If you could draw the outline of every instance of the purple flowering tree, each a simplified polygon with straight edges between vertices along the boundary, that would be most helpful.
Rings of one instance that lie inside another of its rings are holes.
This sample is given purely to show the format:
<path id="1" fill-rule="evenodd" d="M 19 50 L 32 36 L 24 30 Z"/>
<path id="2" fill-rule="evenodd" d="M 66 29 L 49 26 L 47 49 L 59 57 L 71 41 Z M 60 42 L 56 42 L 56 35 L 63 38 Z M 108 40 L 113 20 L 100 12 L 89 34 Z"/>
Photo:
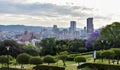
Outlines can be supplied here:
<path id="1" fill-rule="evenodd" d="M 95 32 L 91 33 L 86 42 L 86 47 L 88 48 L 92 47 L 93 42 L 100 37 L 100 30 L 96 30 Z"/>

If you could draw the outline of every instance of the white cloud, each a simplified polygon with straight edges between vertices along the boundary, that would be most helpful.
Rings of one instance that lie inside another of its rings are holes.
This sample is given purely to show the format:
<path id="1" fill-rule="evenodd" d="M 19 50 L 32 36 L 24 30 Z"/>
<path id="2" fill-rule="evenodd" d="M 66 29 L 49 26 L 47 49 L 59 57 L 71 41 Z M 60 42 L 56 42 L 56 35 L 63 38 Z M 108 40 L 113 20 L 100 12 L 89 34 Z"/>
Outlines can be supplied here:
<path id="1" fill-rule="evenodd" d="M 82 27 L 86 25 L 86 18 L 89 17 L 94 17 L 94 24 L 96 28 L 100 27 L 109 23 L 111 23 L 115 21 L 119 21 L 120 16 L 119 18 L 118 16 L 120 11 L 119 5 L 120 7 L 120 1 L 118 0 L 0 0 L 0 15 L 1 13 L 0 20 L 0 25 L 1 23 L 12 24 L 19 24 L 32 25 L 37 24 L 35 25 L 49 26 L 53 26 L 51 25 L 56 24 L 61 27 L 68 27 L 69 25 L 69 21 L 71 20 L 75 20 L 79 23 L 77 23 L 78 27 Z M 66 24 L 66 26 L 63 25 Z"/>

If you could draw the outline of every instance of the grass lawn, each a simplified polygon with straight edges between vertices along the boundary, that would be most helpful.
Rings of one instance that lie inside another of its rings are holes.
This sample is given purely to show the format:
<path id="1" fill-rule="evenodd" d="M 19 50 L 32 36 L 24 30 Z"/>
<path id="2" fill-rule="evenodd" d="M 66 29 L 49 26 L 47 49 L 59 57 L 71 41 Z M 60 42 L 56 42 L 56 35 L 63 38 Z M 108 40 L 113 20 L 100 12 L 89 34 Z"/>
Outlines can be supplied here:
<path id="1" fill-rule="evenodd" d="M 65 70 L 77 70 L 77 63 L 73 61 L 66 61 L 67 68 L 66 66 Z M 93 56 L 93 54 L 90 54 L 86 55 L 80 55 L 84 57 L 85 57 L 87 61 L 85 62 L 90 63 L 94 63 Z M 63 65 L 63 64 L 62 60 L 60 60 L 56 63 L 54 63 L 50 64 L 50 65 L 62 67 Z M 101 59 L 97 59 L 95 63 L 108 64 L 108 60 L 106 59 L 104 59 L 103 63 Z M 26 70 L 32 70 L 33 65 L 23 65 L 28 68 L 30 68 Z M 10 65 L 10 67 L 16 67 L 14 65 Z M 45 65 L 49 65 L 46 63 L 42 64 Z M 116 63 L 116 61 L 114 65 L 118 65 Z M 112 65 L 112 61 L 111 59 L 111 63 Z M 1 63 L 0 66 L 1 68 Z M 20 66 L 19 64 L 18 66 Z"/>
<path id="2" fill-rule="evenodd" d="M 77 66 L 68 66 L 64 69 L 67 70 L 77 70 Z"/>

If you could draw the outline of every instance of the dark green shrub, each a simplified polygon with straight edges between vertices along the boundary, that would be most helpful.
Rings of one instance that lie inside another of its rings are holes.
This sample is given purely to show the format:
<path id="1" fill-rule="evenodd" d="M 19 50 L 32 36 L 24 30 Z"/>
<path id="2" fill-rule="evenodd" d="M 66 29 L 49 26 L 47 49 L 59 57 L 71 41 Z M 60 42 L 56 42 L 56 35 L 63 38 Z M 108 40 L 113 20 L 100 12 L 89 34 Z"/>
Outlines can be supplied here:
<path id="1" fill-rule="evenodd" d="M 115 49 L 111 49 L 114 51 L 115 55 L 115 59 L 117 59 L 117 64 L 119 64 L 120 56 L 120 49 L 118 48 L 113 48 Z"/>
<path id="2" fill-rule="evenodd" d="M 78 63 L 78 66 L 80 62 L 86 62 L 86 58 L 85 57 L 77 56 L 76 56 L 74 60 L 76 60 L 74 61 Z"/>
<path id="3" fill-rule="evenodd" d="M 48 66 L 44 65 L 41 65 L 33 67 L 35 70 L 64 70 L 66 69 L 62 67 L 52 66 Z"/>
<path id="4" fill-rule="evenodd" d="M 114 53 L 114 52 L 110 50 L 106 50 L 102 52 L 101 55 L 103 58 L 108 59 L 108 63 L 110 64 L 110 59 L 113 59 L 115 54 Z"/>
<path id="5" fill-rule="evenodd" d="M 43 60 L 46 64 L 47 62 L 49 66 L 50 63 L 55 63 L 56 62 L 54 58 L 52 56 L 48 55 L 49 56 L 45 56 L 43 59 Z"/>
<path id="6" fill-rule="evenodd" d="M 2 68 L 4 63 L 5 65 L 8 61 L 7 57 L 3 56 L 0 56 L 0 63 L 2 64 Z"/>
<path id="7" fill-rule="evenodd" d="M 25 69 L 21 69 L 13 68 L 9 68 L 9 70 L 27 70 Z M 8 70 L 8 68 L 4 67 L 2 68 L 0 68 L 0 70 Z"/>
<path id="8" fill-rule="evenodd" d="M 40 57 L 32 57 L 31 59 L 30 57 L 29 63 L 32 64 L 37 65 L 42 64 L 42 61 Z"/>
<path id="9" fill-rule="evenodd" d="M 101 53 L 101 51 L 97 51 L 96 54 L 96 59 L 98 59 L 102 58 Z"/>
<path id="10" fill-rule="evenodd" d="M 91 68 L 93 69 L 91 70 L 120 70 L 120 66 L 118 65 L 114 65 L 104 64 L 92 63 L 86 63 L 84 64 L 83 64 L 79 66 L 78 65 L 78 69 L 79 69 L 83 68 L 87 66 Z"/>
<path id="11" fill-rule="evenodd" d="M 81 53 L 81 55 L 90 55 L 94 53 L 92 52 L 84 52 L 86 53 Z"/>
<path id="12" fill-rule="evenodd" d="M 71 54 L 69 55 L 68 55 L 66 60 L 69 61 L 74 61 L 74 58 L 77 56 L 79 56 L 79 54 Z"/>
<path id="13" fill-rule="evenodd" d="M 21 64 L 21 69 L 23 66 L 22 65 L 25 64 L 29 64 L 30 55 L 25 53 L 21 53 L 23 54 L 18 55 L 16 59 L 16 61 L 20 64 Z"/>

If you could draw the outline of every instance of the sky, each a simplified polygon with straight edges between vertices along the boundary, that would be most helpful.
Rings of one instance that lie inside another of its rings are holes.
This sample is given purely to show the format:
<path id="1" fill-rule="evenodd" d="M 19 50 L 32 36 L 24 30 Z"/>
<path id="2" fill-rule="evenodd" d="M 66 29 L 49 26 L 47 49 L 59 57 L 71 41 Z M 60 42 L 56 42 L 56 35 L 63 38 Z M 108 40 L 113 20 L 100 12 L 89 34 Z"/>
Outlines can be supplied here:
<path id="1" fill-rule="evenodd" d="M 63 27 L 68 28 L 70 25 L 70 21 L 76 21 L 77 23 L 77 28 L 84 28 L 85 25 L 86 27 L 86 19 L 90 17 L 92 17 L 94 18 L 93 23 L 94 21 L 94 28 L 99 28 L 117 21 L 119 22 L 120 18 L 120 0 L 0 0 L 0 25 L 20 25 L 35 26 L 39 26 L 52 27 L 53 25 L 57 25 L 59 27 Z"/>

